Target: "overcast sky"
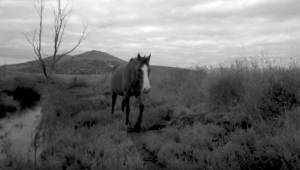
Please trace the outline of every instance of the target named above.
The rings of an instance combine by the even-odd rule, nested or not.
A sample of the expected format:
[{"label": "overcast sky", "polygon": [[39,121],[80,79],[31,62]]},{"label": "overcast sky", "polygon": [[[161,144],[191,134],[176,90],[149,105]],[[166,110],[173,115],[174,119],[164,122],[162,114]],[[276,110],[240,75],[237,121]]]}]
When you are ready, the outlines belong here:
[{"label": "overcast sky", "polygon": [[[73,12],[68,26],[64,43],[64,47],[68,47],[76,42],[76,37],[78,37],[83,25],[88,24],[88,35],[81,47],[75,52],[78,53],[89,50],[101,50],[126,60],[140,52],[144,54],[152,53],[152,64],[186,67],[199,64],[203,65],[221,62],[234,57],[257,56],[263,55],[277,57],[298,57],[300,53],[300,0],[73,0],[72,4]],[[26,61],[34,58],[30,47],[24,37],[23,33],[32,31],[37,25],[37,17],[34,7],[34,0],[0,0],[0,64]],[[46,31],[45,38],[50,37],[52,31]],[[51,16],[51,3],[46,14]],[[52,23],[51,18],[47,18],[46,26]],[[45,48],[51,44],[45,43]]]}]

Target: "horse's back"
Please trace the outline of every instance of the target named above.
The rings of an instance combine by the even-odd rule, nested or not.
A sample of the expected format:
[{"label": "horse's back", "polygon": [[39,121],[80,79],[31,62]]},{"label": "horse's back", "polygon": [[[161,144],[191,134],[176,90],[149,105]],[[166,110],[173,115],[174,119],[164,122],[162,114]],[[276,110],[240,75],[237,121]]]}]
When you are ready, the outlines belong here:
[{"label": "horse's back", "polygon": [[126,70],[125,66],[118,66],[120,67],[116,68],[112,74],[111,83],[111,91],[114,93],[116,93],[120,95],[123,95],[124,87],[123,85],[125,80],[125,68]]}]

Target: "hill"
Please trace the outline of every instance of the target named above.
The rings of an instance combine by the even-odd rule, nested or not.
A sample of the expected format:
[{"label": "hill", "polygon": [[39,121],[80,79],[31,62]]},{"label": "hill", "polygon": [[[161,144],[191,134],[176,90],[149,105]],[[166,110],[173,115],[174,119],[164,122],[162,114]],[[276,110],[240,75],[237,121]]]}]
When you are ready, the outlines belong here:
[{"label": "hill", "polygon": [[[125,61],[104,52],[98,51],[93,50],[76,55],[72,56],[66,56],[60,60],[58,64],[57,63],[56,71],[54,71],[58,74],[96,74],[109,72],[115,67],[122,64],[126,63]],[[5,66],[9,71],[24,72],[37,73],[41,72],[39,64],[37,61],[29,61],[29,62]],[[45,59],[46,63],[50,63],[48,62],[53,58],[49,57]]]},{"label": "hill", "polygon": [[[61,59],[58,63],[56,67],[55,73],[60,74],[99,74],[111,72],[115,67],[127,63],[127,62],[108,53],[94,50],[88,51],[77,55],[71,56],[66,56]],[[31,61],[23,63],[8,65],[4,69],[15,72],[38,73],[42,73],[38,62],[36,61]],[[184,69],[180,68],[163,66],[152,66],[153,71],[160,73],[164,72],[164,73],[168,72],[184,71],[188,71],[188,69]],[[45,58],[46,64],[53,58],[49,57]]]}]

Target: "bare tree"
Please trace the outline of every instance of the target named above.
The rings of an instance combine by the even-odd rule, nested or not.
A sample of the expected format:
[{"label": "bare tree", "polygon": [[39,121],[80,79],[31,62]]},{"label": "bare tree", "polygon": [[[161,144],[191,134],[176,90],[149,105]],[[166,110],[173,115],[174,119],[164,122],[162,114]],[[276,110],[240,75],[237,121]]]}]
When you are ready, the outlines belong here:
[{"label": "bare tree", "polygon": [[[72,47],[64,52],[60,52],[62,44],[63,39],[65,34],[65,30],[69,20],[72,11],[69,7],[69,3],[63,6],[62,5],[61,0],[57,0],[57,4],[53,11],[53,16],[54,20],[53,27],[53,52],[49,55],[43,54],[43,46],[42,48],[43,40],[43,31],[44,25],[43,25],[45,6],[45,0],[37,0],[36,6],[36,10],[39,17],[39,24],[38,29],[33,32],[33,34],[26,34],[25,36],[27,40],[32,47],[44,75],[48,80],[50,74],[54,72],[56,64],[65,56],[71,53],[76,49],[77,49],[84,39],[86,35],[87,26],[85,26],[82,31],[76,44]],[[51,56],[51,57],[47,64],[46,65],[45,58]]]}]

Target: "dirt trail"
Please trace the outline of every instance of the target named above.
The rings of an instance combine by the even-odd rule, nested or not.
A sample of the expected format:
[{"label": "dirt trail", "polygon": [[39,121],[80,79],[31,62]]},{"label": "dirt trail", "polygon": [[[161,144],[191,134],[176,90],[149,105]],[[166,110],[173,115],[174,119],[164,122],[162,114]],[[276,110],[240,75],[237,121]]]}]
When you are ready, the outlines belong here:
[{"label": "dirt trail", "polygon": [[6,156],[5,152],[9,152],[16,155],[17,156],[24,160],[27,160],[32,158],[30,155],[30,150],[32,141],[35,134],[35,132],[36,128],[41,120],[41,107],[36,107],[36,108],[25,111],[24,113],[16,114],[10,117],[5,118],[0,120],[0,161],[4,159]]},{"label": "dirt trail", "polygon": [[137,133],[129,133],[129,137],[130,136],[138,151],[145,164],[147,170],[162,170],[163,168],[163,167],[157,160],[157,156],[146,148],[145,145],[147,138],[147,136],[159,133],[161,131],[159,130],[152,130],[154,131],[149,131]]}]

